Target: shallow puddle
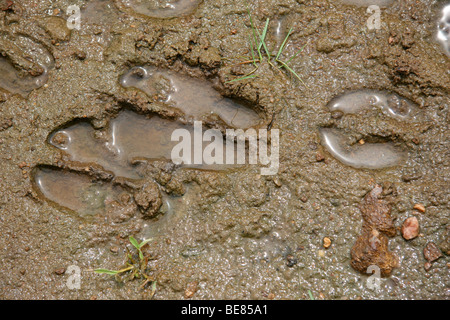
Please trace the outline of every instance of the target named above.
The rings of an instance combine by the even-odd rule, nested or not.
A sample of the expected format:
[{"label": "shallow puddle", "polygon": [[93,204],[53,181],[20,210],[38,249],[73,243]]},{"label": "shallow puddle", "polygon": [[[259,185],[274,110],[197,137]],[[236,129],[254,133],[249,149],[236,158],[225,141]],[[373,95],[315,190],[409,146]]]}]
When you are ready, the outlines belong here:
[{"label": "shallow puddle", "polygon": [[86,217],[92,216],[98,214],[105,213],[106,207],[111,203],[119,200],[124,191],[121,187],[113,186],[109,183],[98,182],[86,175],[54,168],[46,167],[39,167],[34,170],[34,182],[38,190],[45,198],[58,205],[76,212],[81,216]]},{"label": "shallow puddle", "polygon": [[47,82],[48,78],[47,71],[43,71],[45,72],[39,76],[35,77],[28,75],[24,76],[20,74],[6,58],[0,57],[0,72],[1,76],[0,81],[0,88],[1,88],[13,94],[18,94],[24,98],[26,98],[29,94],[32,91],[43,86]]},{"label": "shallow puddle", "polygon": [[355,5],[359,6],[368,7],[372,5],[376,5],[382,7],[386,7],[390,5],[396,1],[394,0],[341,0],[342,2],[346,4]]},{"label": "shallow puddle", "polygon": [[112,1],[108,0],[90,0],[81,10],[81,18],[82,23],[86,23],[91,25],[95,24],[106,25],[111,24],[119,18],[115,7]]},{"label": "shallow puddle", "polygon": [[[202,126],[185,125],[179,122],[163,119],[157,116],[147,117],[127,110],[121,112],[118,116],[110,121],[109,127],[103,130],[95,130],[90,123],[84,121],[71,124],[51,134],[49,138],[49,143],[58,148],[69,156],[71,161],[83,163],[95,163],[118,176],[134,179],[140,179],[136,164],[142,159],[155,160],[171,160],[173,149],[181,152],[175,152],[172,160],[179,159],[187,160],[183,163],[185,167],[209,170],[223,170],[224,165],[204,162],[204,155],[211,151],[212,156],[216,156],[226,163],[226,144],[219,130],[205,131],[211,133],[210,140],[206,140]],[[186,148],[175,148],[182,143]],[[174,131],[176,136],[171,142]],[[215,155],[214,150],[220,153]],[[228,169],[232,164],[225,166]]]},{"label": "shallow puddle", "polygon": [[0,88],[1,88],[13,94],[18,94],[24,98],[28,96],[30,92],[43,86],[48,80],[48,70],[54,67],[54,60],[52,55],[43,46],[24,36],[18,36],[14,44],[17,48],[17,52],[20,52],[23,57],[31,63],[38,65],[42,72],[36,76],[19,72],[7,58],[0,56]]},{"label": "shallow puddle", "polygon": [[128,8],[139,14],[154,18],[171,18],[183,16],[191,14],[195,11],[198,6],[203,0],[119,0],[119,4],[121,3],[124,7]]},{"label": "shallow puddle", "polygon": [[322,128],[320,131],[322,145],[327,149],[330,154],[344,164],[357,168],[378,169],[396,166],[402,163],[406,159],[407,155],[404,151],[396,147],[391,143],[367,143],[350,146],[346,140],[346,137],[336,129]]},{"label": "shallow puddle", "polygon": [[445,53],[450,57],[450,4],[447,4],[442,10],[442,14],[438,23],[438,27],[437,38],[438,41],[441,45]]},{"label": "shallow puddle", "polygon": [[255,126],[259,123],[260,118],[255,111],[230,99],[222,97],[208,82],[181,75],[167,70],[163,70],[150,66],[143,67],[134,67],[122,76],[120,80],[121,85],[126,88],[132,87],[141,90],[151,97],[157,96],[159,100],[167,104],[184,112],[187,116],[196,120],[200,120],[215,115],[219,117],[229,126],[236,128],[245,129]]},{"label": "shallow puddle", "polygon": [[346,114],[355,114],[367,110],[372,107],[377,107],[384,113],[399,120],[417,120],[419,116],[419,111],[418,107],[408,100],[396,94],[373,90],[360,90],[341,95],[333,99],[328,105],[328,107],[331,112],[336,111],[340,111]]}]

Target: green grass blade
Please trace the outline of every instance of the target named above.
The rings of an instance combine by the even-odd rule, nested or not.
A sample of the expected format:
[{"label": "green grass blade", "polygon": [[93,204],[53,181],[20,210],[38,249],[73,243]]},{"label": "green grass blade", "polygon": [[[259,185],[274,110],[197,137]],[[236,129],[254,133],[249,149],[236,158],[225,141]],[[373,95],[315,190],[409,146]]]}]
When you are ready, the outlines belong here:
[{"label": "green grass blade", "polygon": [[153,298],[154,294],[155,296],[156,290],[157,281],[153,281],[151,287],[150,299]]},{"label": "green grass blade", "polygon": [[262,60],[262,55],[260,51],[260,46],[258,46],[257,36],[257,32],[259,36],[259,32],[255,26],[253,22],[253,21],[250,10],[247,5],[247,9],[251,26],[252,31],[253,35],[254,42],[257,47],[257,49],[261,62]]},{"label": "green grass blade", "polygon": [[310,298],[310,300],[315,300],[315,298],[313,296],[311,291],[309,290],[308,289],[308,294]]},{"label": "green grass blade", "polygon": [[294,56],[293,56],[286,62],[287,64],[294,59],[297,55],[301,53],[308,43],[306,43],[300,50],[299,48],[299,52],[298,50]]},{"label": "green grass blade", "polygon": [[145,240],[139,244],[139,248],[141,248],[149,242],[153,240],[154,239],[150,238]]},{"label": "green grass blade", "polygon": [[115,275],[119,273],[119,271],[104,269],[95,269],[94,271],[95,273],[104,274]]},{"label": "green grass blade", "polygon": [[137,249],[139,250],[140,247],[138,242],[134,237],[130,236],[129,239],[130,243]]},{"label": "green grass blade", "polygon": [[254,49],[252,40],[250,35],[249,34],[250,42],[250,46],[252,57],[253,63],[255,67],[257,67],[257,63],[256,62]]},{"label": "green grass blade", "polygon": [[256,75],[249,75],[239,78],[228,81],[225,83],[230,83],[243,80],[255,78],[258,76]]},{"label": "green grass blade", "polygon": [[270,20],[267,18],[265,26],[263,30],[263,32],[260,36],[261,41],[260,46],[262,45],[263,46],[265,50],[269,60],[270,60],[271,56],[267,46],[265,42],[265,40],[267,33],[269,25]]},{"label": "green grass blade", "polygon": [[283,66],[285,68],[298,78],[302,83],[302,84],[306,86],[306,85],[303,81],[297,74],[294,70],[289,67],[286,63],[280,60],[277,60],[277,62],[281,63]]},{"label": "green grass blade", "polygon": [[293,28],[290,28],[290,29],[281,46],[280,47],[276,57],[276,59],[277,61],[283,51],[288,39],[290,36],[292,32]]}]

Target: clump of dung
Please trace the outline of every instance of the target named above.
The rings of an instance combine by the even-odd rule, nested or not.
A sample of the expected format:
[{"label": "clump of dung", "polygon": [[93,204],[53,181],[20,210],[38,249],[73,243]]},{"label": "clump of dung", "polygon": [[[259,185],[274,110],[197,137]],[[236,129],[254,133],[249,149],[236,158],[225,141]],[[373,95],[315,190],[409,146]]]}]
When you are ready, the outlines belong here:
[{"label": "clump of dung", "polygon": [[361,204],[360,208],[363,219],[363,224],[361,234],[356,241],[351,251],[351,264],[354,269],[362,273],[367,273],[370,266],[377,266],[380,270],[381,276],[389,276],[394,268],[398,266],[398,260],[396,255],[388,250],[388,237],[393,237],[397,233],[391,215],[391,207],[381,196],[383,190],[381,186],[377,185],[367,194]]}]

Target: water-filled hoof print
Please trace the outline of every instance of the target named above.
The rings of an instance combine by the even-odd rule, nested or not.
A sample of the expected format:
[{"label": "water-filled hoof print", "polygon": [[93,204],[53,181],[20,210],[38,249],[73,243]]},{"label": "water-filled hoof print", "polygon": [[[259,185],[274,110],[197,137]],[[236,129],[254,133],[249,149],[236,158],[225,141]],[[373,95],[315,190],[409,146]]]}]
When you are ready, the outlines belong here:
[{"label": "water-filled hoof print", "polygon": [[[180,307],[163,306],[165,316],[206,315],[212,318],[228,313],[274,315],[279,300],[432,300],[449,299],[450,212],[449,208],[450,144],[450,1],[434,0],[79,0],[40,1],[0,0],[0,262],[0,299],[76,299],[183,300]],[[207,307],[193,300],[256,300],[251,302]],[[155,314],[162,305],[156,303],[150,308]],[[292,315],[303,307],[293,304]]]},{"label": "water-filled hoof print", "polygon": [[158,18],[163,19],[180,17],[190,15],[195,11],[202,0],[169,0],[165,1],[157,0],[115,0],[119,8],[123,8],[125,10],[131,10],[137,14],[153,18]]}]

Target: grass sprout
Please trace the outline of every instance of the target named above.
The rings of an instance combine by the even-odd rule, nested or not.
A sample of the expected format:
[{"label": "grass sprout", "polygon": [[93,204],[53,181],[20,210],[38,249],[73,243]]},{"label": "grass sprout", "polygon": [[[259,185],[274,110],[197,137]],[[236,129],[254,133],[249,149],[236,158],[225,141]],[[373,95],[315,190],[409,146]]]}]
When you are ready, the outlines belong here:
[{"label": "grass sprout", "polygon": [[306,45],[306,44],[301,48],[291,57],[286,61],[281,59],[284,50],[292,33],[293,28],[291,28],[274,56],[269,49],[266,41],[270,20],[267,18],[262,32],[259,31],[254,22],[249,8],[247,8],[251,29],[251,33],[249,36],[249,41],[251,56],[251,58],[239,57],[244,59],[245,61],[240,62],[236,65],[250,64],[254,65],[254,69],[250,72],[241,77],[227,81],[226,83],[230,83],[255,78],[258,76],[254,73],[259,69],[260,64],[266,61],[272,67],[278,70],[285,69],[298,79],[303,85],[307,86],[302,79],[293,69],[289,64],[290,62],[302,52]]},{"label": "grass sprout", "polygon": [[149,270],[148,263],[151,258],[143,254],[142,249],[145,245],[149,243],[152,239],[147,239],[139,243],[134,237],[130,236],[129,239],[130,242],[136,250],[137,253],[134,254],[127,248],[127,260],[124,266],[123,266],[117,270],[112,270],[100,268],[101,269],[94,269],[94,273],[111,275],[115,276],[116,281],[120,282],[124,282],[129,281],[136,279],[142,279],[143,281],[140,286],[143,290],[146,285],[150,283],[150,298],[152,298],[156,291],[156,287],[157,281],[152,277],[148,275]]}]

